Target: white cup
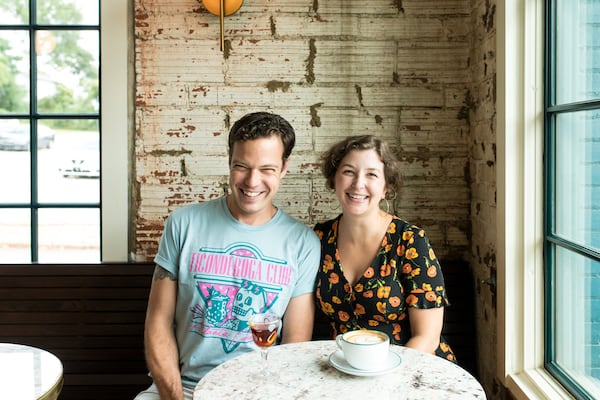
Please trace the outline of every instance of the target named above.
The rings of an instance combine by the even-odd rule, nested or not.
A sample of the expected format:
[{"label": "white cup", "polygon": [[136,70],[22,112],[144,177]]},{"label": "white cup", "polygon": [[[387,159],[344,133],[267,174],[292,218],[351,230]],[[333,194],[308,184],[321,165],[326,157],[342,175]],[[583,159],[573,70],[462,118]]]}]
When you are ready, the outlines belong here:
[{"label": "white cup", "polygon": [[336,337],[336,343],[343,353],[346,361],[353,367],[360,370],[378,370],[383,368],[388,355],[390,342],[388,337],[385,333],[374,330],[356,330],[341,334]]}]

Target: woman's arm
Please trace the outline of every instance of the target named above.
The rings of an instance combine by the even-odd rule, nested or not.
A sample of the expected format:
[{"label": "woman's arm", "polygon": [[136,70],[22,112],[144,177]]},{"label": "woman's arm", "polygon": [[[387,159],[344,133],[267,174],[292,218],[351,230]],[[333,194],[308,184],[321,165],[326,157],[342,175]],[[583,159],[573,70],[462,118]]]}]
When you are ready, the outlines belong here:
[{"label": "woman's arm", "polygon": [[443,306],[438,308],[423,309],[409,308],[408,312],[411,329],[411,337],[405,346],[416,349],[433,354],[439,345],[441,333],[443,328],[444,310]]}]

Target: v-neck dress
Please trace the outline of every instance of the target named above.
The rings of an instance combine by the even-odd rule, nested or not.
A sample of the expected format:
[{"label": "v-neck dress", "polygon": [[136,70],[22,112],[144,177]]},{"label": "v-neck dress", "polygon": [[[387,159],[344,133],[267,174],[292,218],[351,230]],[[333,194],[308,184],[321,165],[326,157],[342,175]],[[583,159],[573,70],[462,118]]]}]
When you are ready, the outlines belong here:
[{"label": "v-neck dress", "polygon": [[[317,310],[321,310],[329,323],[331,338],[347,331],[362,329],[375,329],[386,333],[393,344],[404,345],[411,338],[411,332],[408,311],[409,307],[423,309],[444,307],[450,304],[446,294],[442,270],[424,230],[398,218],[394,217],[389,225],[378,252],[371,264],[353,286],[344,276],[337,243],[340,217],[315,225],[314,229],[321,242],[321,263],[317,274],[315,295]],[[441,336],[436,355],[455,362],[455,356],[445,339]]]}]

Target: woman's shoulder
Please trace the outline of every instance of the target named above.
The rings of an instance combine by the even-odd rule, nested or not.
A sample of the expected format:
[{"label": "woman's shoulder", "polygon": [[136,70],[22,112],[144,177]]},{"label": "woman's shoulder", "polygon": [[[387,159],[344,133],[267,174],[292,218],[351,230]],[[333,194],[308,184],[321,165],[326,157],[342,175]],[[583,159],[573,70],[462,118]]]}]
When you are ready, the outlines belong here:
[{"label": "woman's shoulder", "polygon": [[321,232],[327,231],[332,229],[332,227],[338,223],[340,216],[325,221],[317,222],[314,227],[313,229],[316,231],[323,231]]}]

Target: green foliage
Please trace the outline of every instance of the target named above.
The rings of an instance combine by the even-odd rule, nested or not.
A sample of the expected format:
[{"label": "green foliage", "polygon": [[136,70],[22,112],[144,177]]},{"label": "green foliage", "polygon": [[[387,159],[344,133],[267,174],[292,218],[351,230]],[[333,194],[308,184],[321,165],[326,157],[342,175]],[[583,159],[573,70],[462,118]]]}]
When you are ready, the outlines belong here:
[{"label": "green foliage", "polygon": [[[88,114],[97,113],[99,109],[99,86],[98,67],[93,53],[78,44],[82,35],[98,35],[99,31],[86,31],[58,29],[46,31],[55,42],[55,47],[46,55],[43,63],[37,62],[38,68],[48,68],[48,71],[38,71],[38,76],[46,75],[51,77],[59,70],[61,75],[68,74],[72,77],[72,82],[77,82],[77,93],[58,82],[54,82],[54,93],[37,93],[45,96],[37,100],[38,112],[46,114]],[[9,42],[0,38],[0,114],[15,113],[26,113],[28,109],[28,87],[22,83],[23,72],[18,70],[24,61],[14,55]],[[82,23],[83,17],[76,5],[60,0],[35,1],[38,17],[36,23],[47,25],[78,25]],[[21,21],[24,32],[29,19],[29,3],[21,0],[1,0],[0,11],[6,15],[11,15],[14,20]],[[92,129],[96,129],[96,121],[72,119],[68,120],[55,121],[55,125],[70,125],[59,127],[73,129],[85,129],[88,124]]]}]

